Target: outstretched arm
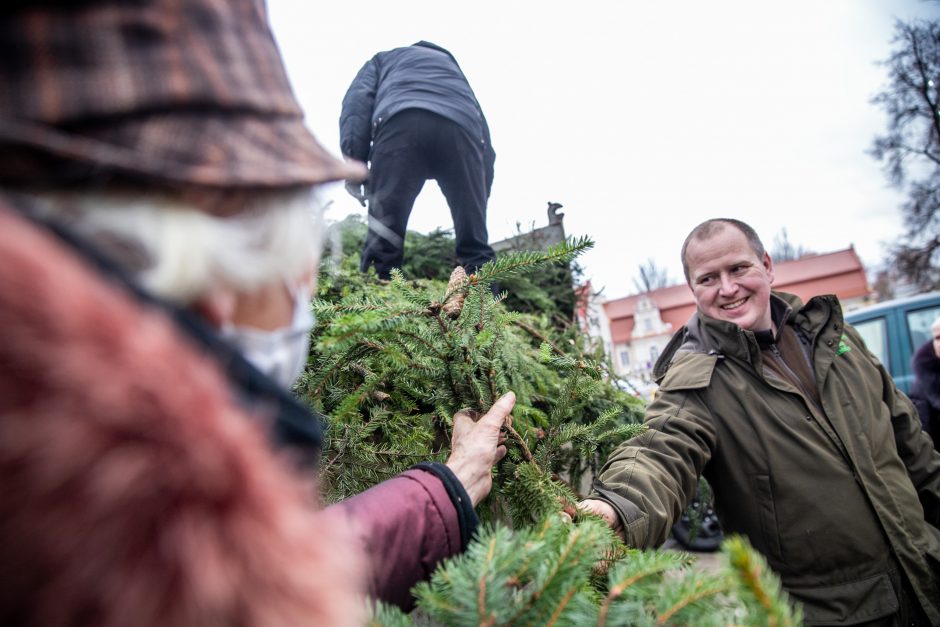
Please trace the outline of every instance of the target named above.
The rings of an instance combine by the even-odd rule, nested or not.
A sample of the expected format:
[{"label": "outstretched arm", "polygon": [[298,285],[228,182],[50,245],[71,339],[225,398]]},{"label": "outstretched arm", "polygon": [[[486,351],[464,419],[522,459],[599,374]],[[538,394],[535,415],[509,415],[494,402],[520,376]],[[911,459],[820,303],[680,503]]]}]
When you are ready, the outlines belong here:
[{"label": "outstretched arm", "polygon": [[613,452],[598,476],[589,497],[578,505],[581,509],[600,516],[631,546],[638,548],[654,548],[666,540],[673,524],[696,492],[698,480],[715,446],[716,434],[707,408],[694,390],[662,392],[647,410],[648,431],[624,443]]},{"label": "outstretched arm", "polygon": [[488,494],[492,486],[491,468],[507,451],[499,442],[500,429],[515,404],[515,396],[510,392],[498,400],[486,414],[476,422],[466,413],[460,412],[455,416],[450,458],[446,464],[425,463],[327,509],[329,516],[344,516],[359,538],[370,565],[370,592],[379,599],[409,609],[414,604],[409,591],[417,582],[428,579],[441,561],[464,550],[479,523],[472,508]]}]

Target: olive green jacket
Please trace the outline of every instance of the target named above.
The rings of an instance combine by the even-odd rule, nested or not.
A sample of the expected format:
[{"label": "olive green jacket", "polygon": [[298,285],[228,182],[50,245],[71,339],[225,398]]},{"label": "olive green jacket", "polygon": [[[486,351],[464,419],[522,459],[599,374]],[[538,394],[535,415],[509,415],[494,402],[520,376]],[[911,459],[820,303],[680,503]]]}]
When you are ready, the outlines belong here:
[{"label": "olive green jacket", "polygon": [[807,623],[850,624],[892,614],[899,605],[892,584],[900,566],[910,581],[931,623],[940,625],[940,461],[911,404],[853,329],[845,325],[835,296],[814,297],[805,307],[794,295],[772,295],[774,319],[792,325],[806,341],[820,396],[820,405],[765,368],[754,333],[698,313],[672,339],[654,369],[661,390],[646,412],[649,431],[621,445],[610,457],[599,475],[592,497],[608,501],[619,513],[628,545],[651,548],[661,544],[695,492],[699,475],[707,477],[714,491],[715,507],[726,533],[745,535],[768,560],[793,598],[802,602]]}]

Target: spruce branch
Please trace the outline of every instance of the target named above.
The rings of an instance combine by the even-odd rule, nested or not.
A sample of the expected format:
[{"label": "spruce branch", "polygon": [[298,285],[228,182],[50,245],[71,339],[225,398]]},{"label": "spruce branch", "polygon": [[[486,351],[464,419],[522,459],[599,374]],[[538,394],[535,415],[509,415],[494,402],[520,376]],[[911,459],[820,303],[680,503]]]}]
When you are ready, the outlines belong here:
[{"label": "spruce branch", "polygon": [[547,337],[530,325],[521,320],[514,320],[513,324],[522,329],[541,342],[541,344],[549,346],[554,351],[558,354],[563,356],[566,354],[562,350]]},{"label": "spruce branch", "polygon": [[437,322],[442,334],[446,336],[448,333],[448,329],[446,324],[440,315],[441,310],[441,306],[435,303],[430,306],[426,309],[426,313],[432,317]]},{"label": "spruce branch", "polygon": [[759,580],[761,570],[760,566],[752,563],[748,554],[736,554],[733,552],[731,557],[732,561],[732,566],[737,569],[747,589],[750,590],[757,602],[766,610],[770,610],[772,606],[771,600],[766,590],[764,590]]},{"label": "spruce branch", "polygon": [[[495,617],[486,615],[485,598],[486,600],[486,581],[485,576],[480,576],[478,587],[479,588],[477,606],[478,604],[478,616],[487,618],[483,624],[491,625],[495,623]],[[496,539],[494,538],[490,541],[487,556],[487,562],[491,564],[496,544]]]},{"label": "spruce branch", "polygon": [[786,627],[802,624],[801,609],[791,607],[786,594],[782,589],[779,581],[768,568],[763,557],[751,548],[747,540],[740,536],[731,536],[723,542],[722,550],[726,554],[731,574],[740,584],[742,599],[756,615],[766,617],[766,624],[775,627]]},{"label": "spruce branch", "polygon": [[402,612],[399,608],[377,601],[371,609],[371,615],[366,625],[369,627],[411,627],[413,623],[410,617]]},{"label": "spruce branch", "polygon": [[434,356],[443,361],[447,361],[447,356],[438,350],[438,348],[432,344],[426,339],[418,334],[407,330],[403,330],[399,332],[401,336],[411,338],[419,342],[427,348]]},{"label": "spruce branch", "polygon": [[546,624],[549,627],[554,626],[567,607],[572,598],[579,588],[572,586],[564,596],[561,602],[557,606],[555,610]]},{"label": "spruce branch", "polygon": [[504,425],[504,427],[519,448],[525,461],[534,465],[540,473],[542,469],[535,463],[534,458],[524,438],[510,425]]},{"label": "spruce branch", "polygon": [[586,237],[580,237],[556,245],[543,252],[523,251],[510,252],[502,255],[495,260],[484,264],[477,273],[467,278],[471,285],[481,282],[488,284],[543,265],[557,263],[568,263],[578,255],[593,247],[593,241]]},{"label": "spruce branch", "polygon": [[485,324],[485,306],[484,285],[481,283],[479,286],[480,312],[479,322],[475,327],[478,333],[484,330]]},{"label": "spruce branch", "polygon": [[659,615],[656,625],[665,625],[670,624],[670,622],[676,614],[690,605],[704,599],[726,593],[731,590],[731,586],[725,583],[715,583],[697,582],[695,589],[692,593],[685,596]]}]

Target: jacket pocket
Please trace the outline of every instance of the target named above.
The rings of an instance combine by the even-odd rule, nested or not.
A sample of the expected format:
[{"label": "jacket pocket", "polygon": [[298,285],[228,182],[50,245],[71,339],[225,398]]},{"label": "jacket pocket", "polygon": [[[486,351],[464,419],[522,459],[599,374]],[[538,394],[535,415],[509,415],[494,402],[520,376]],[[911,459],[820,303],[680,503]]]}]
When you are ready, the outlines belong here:
[{"label": "jacket pocket", "polygon": [[756,475],[754,478],[755,490],[758,500],[759,521],[765,550],[772,556],[782,561],[783,559],[774,498],[769,475]]},{"label": "jacket pocket", "polygon": [[934,583],[940,590],[940,556],[928,550],[925,554],[925,559],[934,577]]},{"label": "jacket pocket", "polygon": [[786,589],[793,599],[803,604],[804,621],[808,624],[831,625],[850,625],[896,614],[899,608],[898,598],[887,572],[863,579],[838,585]]}]

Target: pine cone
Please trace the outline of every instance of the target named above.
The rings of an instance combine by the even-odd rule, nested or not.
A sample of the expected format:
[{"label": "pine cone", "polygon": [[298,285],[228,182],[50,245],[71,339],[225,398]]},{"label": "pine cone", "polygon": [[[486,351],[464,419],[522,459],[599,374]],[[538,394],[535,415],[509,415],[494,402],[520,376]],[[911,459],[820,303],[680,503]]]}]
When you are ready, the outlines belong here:
[{"label": "pine cone", "polygon": [[461,289],[462,284],[466,281],[467,276],[463,267],[457,266],[452,272],[448,283],[447,292],[452,294],[448,301],[442,306],[443,310],[448,317],[452,319],[456,319],[460,316],[466,296],[466,291]]}]

